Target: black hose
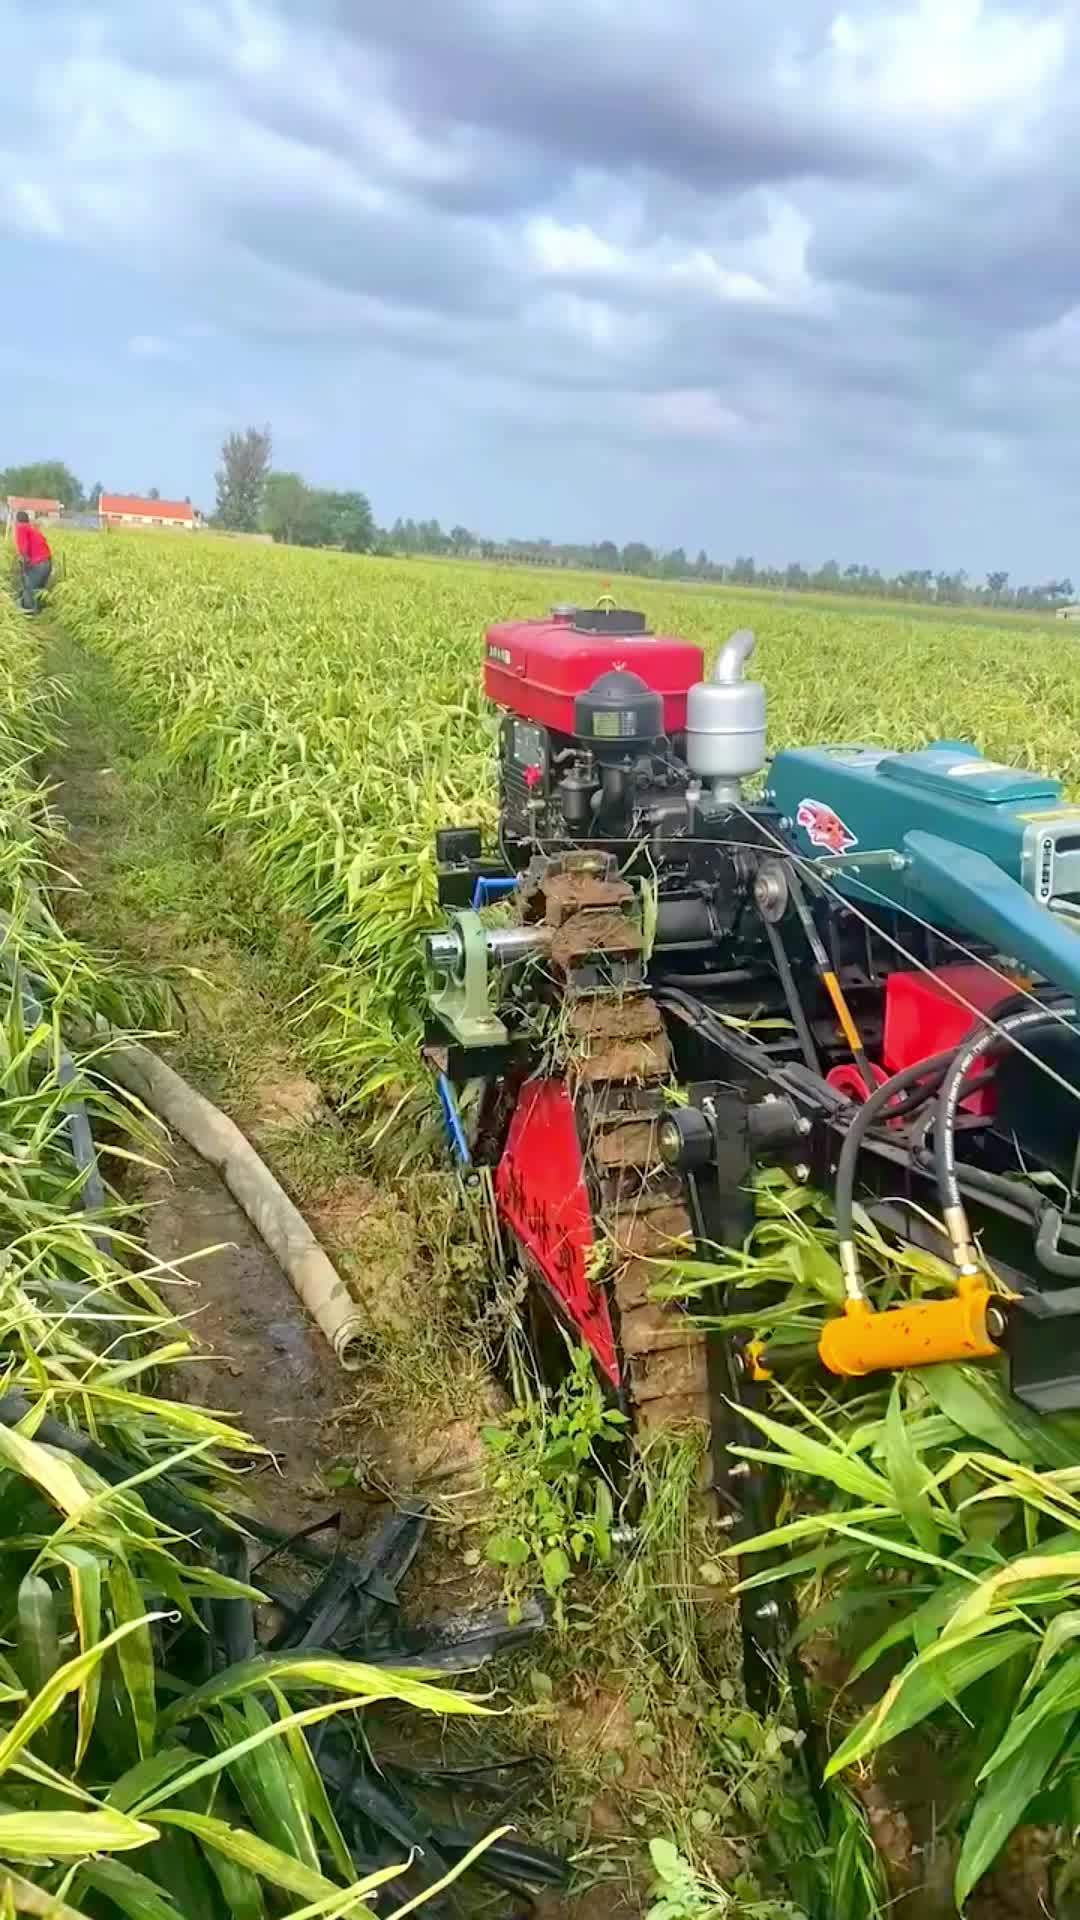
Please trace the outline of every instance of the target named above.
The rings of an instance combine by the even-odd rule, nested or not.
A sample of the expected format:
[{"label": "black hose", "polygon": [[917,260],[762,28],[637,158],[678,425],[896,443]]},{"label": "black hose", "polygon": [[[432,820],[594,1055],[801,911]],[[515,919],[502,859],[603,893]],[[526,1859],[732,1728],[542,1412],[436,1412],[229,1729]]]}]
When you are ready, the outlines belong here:
[{"label": "black hose", "polygon": [[[1030,1216],[1033,1220],[1041,1214],[1045,1205],[1043,1197],[1033,1188],[999,1173],[995,1173],[974,1164],[965,1162],[957,1172],[958,1181],[992,1196],[1009,1202]],[[934,1153],[924,1150],[915,1155],[917,1166],[928,1172],[935,1172]],[[963,1089],[965,1099],[974,1082]]]},{"label": "black hose", "polygon": [[932,1056],[900,1071],[881,1084],[856,1111],[848,1127],[840,1153],[835,1186],[835,1214],[838,1237],[842,1244],[853,1240],[853,1214],[855,1174],[860,1148],[866,1133],[895,1096],[922,1081],[932,1081],[925,1097],[931,1097],[938,1079],[951,1065],[954,1056],[953,1049]]},{"label": "black hose", "polygon": [[995,1021],[994,1026],[984,1026],[956,1050],[938,1093],[934,1132],[934,1162],[940,1206],[946,1220],[951,1212],[963,1207],[957,1176],[955,1144],[956,1118],[960,1101],[963,1096],[962,1083],[975,1065],[985,1054],[1014,1035],[1060,1023],[1060,1015],[1036,1006]]},{"label": "black hose", "polygon": [[1063,1254],[1059,1249],[1059,1242],[1064,1226],[1063,1218],[1059,1210],[1048,1204],[1043,1210],[1036,1237],[1035,1246],[1036,1259],[1044,1269],[1058,1277],[1075,1279],[1080,1276],[1080,1256]]},{"label": "black hose", "polygon": [[[930,1085],[916,1088],[896,1101],[889,1111],[888,1118],[890,1123],[899,1118],[905,1118],[925,1107],[930,1100],[934,1098],[940,1086],[941,1076],[936,1076]],[[973,1094],[992,1084],[995,1078],[994,1070],[990,1069],[966,1081],[963,1091],[963,1099],[967,1099]]]}]

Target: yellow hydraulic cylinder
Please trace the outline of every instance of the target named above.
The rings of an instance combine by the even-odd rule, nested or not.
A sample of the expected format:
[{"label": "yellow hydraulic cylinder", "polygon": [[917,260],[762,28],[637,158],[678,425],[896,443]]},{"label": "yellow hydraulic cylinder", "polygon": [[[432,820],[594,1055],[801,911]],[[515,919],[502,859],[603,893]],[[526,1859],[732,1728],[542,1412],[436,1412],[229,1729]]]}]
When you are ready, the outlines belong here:
[{"label": "yellow hydraulic cylinder", "polygon": [[877,1312],[866,1299],[849,1299],[842,1315],[826,1323],[817,1348],[823,1365],[834,1374],[850,1377],[946,1362],[994,1358],[1000,1349],[987,1332],[987,1308],[992,1295],[982,1275],[962,1278],[953,1299],[913,1303]]}]

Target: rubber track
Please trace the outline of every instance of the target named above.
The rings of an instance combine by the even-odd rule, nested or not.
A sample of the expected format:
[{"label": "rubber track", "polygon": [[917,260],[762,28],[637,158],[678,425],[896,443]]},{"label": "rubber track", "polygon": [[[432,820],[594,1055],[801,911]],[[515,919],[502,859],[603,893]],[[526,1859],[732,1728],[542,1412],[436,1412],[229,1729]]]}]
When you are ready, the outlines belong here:
[{"label": "rubber track", "polygon": [[676,1254],[694,1256],[693,1231],[682,1180],[663,1166],[657,1144],[659,1123],[668,1109],[663,1090],[673,1076],[670,1044],[659,1008],[643,987],[572,988],[565,971],[595,958],[638,958],[642,950],[640,911],[634,891],[624,881],[557,873],[538,882],[531,913],[553,929],[550,976],[563,995],[556,1019],[559,1053],[574,1098],[593,1212],[595,1243],[602,1253],[599,1276],[611,1293],[626,1390],[640,1431],[709,1420],[705,1335],[690,1325],[681,1307],[647,1298],[659,1272],[654,1261]]}]

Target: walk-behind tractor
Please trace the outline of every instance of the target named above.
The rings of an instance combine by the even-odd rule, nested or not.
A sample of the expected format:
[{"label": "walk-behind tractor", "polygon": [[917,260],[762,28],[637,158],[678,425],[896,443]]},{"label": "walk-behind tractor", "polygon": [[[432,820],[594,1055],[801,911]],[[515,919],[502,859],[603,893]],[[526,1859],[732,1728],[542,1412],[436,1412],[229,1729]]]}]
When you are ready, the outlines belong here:
[{"label": "walk-behind tractor", "polygon": [[[439,885],[449,924],[428,939],[429,1015],[426,1042],[458,1157],[490,1166],[504,1237],[531,1283],[534,1337],[554,1321],[589,1347],[600,1379],[643,1429],[695,1416],[709,1423],[714,1496],[740,1534],[769,1523],[766,1477],[727,1451],[753,1434],[736,1409],[761,1403],[780,1369],[810,1363],[849,1379],[944,1360],[1007,1360],[1012,1394],[1036,1412],[1080,1407],[1080,1075],[1074,996],[1080,983],[1080,814],[1052,778],[989,761],[967,743],[943,739],[912,753],[865,745],[786,748],[767,764],[765,687],[745,676],[754,636],[735,633],[707,678],[699,646],[649,632],[642,615],[604,605],[493,626],[486,635],[485,689],[500,710],[498,849],[484,849],[479,830],[447,829],[438,836]],[[661,1262],[743,1244],[754,1222],[753,1170],[764,1164],[833,1193],[847,1301],[813,1349],[708,1335],[652,1295]],[[887,1238],[943,1254],[955,1278],[948,1291],[880,1311],[864,1288],[853,1220],[856,1199]],[[750,1667],[770,1668],[776,1652],[766,1613],[746,1621]]]}]

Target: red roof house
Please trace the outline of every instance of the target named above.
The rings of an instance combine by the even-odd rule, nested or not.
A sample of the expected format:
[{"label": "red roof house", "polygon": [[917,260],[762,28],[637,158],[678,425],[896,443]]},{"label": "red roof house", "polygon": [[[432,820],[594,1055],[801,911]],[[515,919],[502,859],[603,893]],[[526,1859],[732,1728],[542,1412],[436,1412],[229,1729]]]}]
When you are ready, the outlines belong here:
[{"label": "red roof house", "polygon": [[98,509],[102,522],[109,525],[175,528],[179,530],[194,530],[199,518],[197,511],[189,502],[177,502],[136,497],[102,494]]},{"label": "red roof house", "polygon": [[25,511],[35,520],[43,519],[54,520],[60,518],[63,510],[62,503],[58,500],[32,497],[8,496],[6,504],[9,517],[13,517],[18,511]]}]

